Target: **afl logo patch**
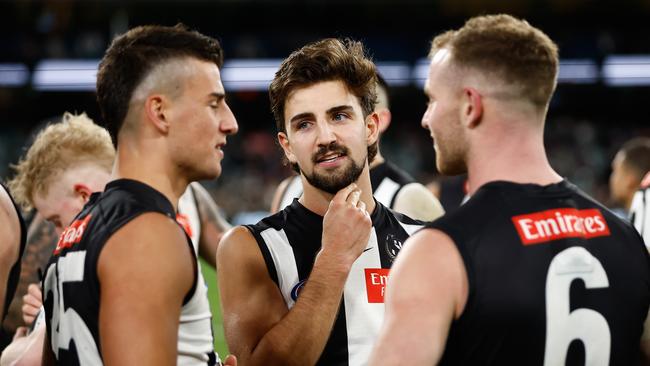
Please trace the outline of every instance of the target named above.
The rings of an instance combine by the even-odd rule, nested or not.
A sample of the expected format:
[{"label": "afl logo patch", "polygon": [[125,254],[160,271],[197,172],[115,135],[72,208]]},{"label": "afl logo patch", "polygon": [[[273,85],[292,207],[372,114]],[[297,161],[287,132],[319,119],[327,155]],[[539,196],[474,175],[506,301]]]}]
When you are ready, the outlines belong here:
[{"label": "afl logo patch", "polygon": [[306,280],[301,280],[303,281],[299,281],[292,289],[290,295],[293,300],[296,301],[299,294],[302,290],[303,289],[306,282]]},{"label": "afl logo patch", "polygon": [[391,261],[395,259],[402,247],[402,242],[392,234],[388,234],[386,237],[385,242],[385,248],[388,255],[391,260]]}]

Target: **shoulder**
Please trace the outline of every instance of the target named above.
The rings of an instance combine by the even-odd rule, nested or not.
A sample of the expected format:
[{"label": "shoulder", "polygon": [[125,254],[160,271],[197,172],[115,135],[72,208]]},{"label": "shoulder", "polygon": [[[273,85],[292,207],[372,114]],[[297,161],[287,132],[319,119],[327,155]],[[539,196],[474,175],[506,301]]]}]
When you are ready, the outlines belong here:
[{"label": "shoulder", "polygon": [[193,262],[191,247],[182,229],[174,219],[157,212],[145,212],[134,218],[118,229],[107,239],[106,243],[99,256],[98,263],[98,275],[101,275],[103,269],[107,269],[113,266],[125,266],[159,268],[164,268],[168,271],[180,270],[193,267],[186,264]]},{"label": "shoulder", "polygon": [[271,212],[274,213],[279,211],[283,209],[285,205],[290,204],[290,199],[293,199],[295,197],[299,197],[302,193],[302,185],[297,183],[301,182],[300,181],[300,175],[293,175],[284,179],[277,187],[272,200],[271,208]]},{"label": "shoulder", "polygon": [[424,221],[432,221],[444,214],[444,210],[438,199],[433,194],[433,193],[421,184],[416,182],[405,184],[396,195],[393,207],[394,210],[404,213],[409,216]]},{"label": "shoulder", "polygon": [[245,226],[236,226],[226,232],[223,237],[217,250],[217,258],[228,257],[234,257],[242,255],[253,247],[256,247],[256,240],[251,229]]}]

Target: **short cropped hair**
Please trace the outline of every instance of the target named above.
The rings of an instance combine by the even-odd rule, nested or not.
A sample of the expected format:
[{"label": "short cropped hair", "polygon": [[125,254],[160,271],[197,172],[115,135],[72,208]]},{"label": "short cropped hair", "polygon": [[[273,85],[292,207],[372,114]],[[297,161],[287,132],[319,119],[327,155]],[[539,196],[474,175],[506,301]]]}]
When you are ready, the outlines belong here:
[{"label": "short cropped hair", "polygon": [[49,125],[38,134],[32,145],[14,168],[16,172],[15,176],[7,183],[14,198],[26,211],[30,211],[34,205],[33,198],[36,193],[46,194],[53,179],[71,167],[88,162],[91,162],[110,172],[115,158],[115,152],[108,132],[103,128],[97,125],[84,113],[77,115],[65,112],[61,122]]},{"label": "short cropped hair", "polygon": [[182,23],[173,27],[149,25],[134,28],[114,39],[100,62],[97,78],[97,99],[103,118],[103,125],[109,132],[113,140],[113,144],[117,147],[117,137],[127,115],[134,91],[145,79],[154,68],[172,60],[187,57],[195,58],[203,61],[212,62],[221,68],[223,61],[223,51],[218,41],[195,31],[190,31]]},{"label": "short cropped hair", "polygon": [[623,145],[619,151],[622,156],[622,164],[624,165],[632,171],[638,176],[639,181],[643,178],[646,173],[650,171],[650,138],[646,137],[638,137],[630,140],[623,144]]},{"label": "short cropped hair", "polygon": [[474,17],[468,20],[462,28],[446,32],[433,39],[430,55],[431,58],[439,49],[445,48],[450,51],[453,63],[463,68],[475,69],[486,74],[492,74],[497,78],[517,88],[521,95],[539,107],[547,106],[556,86],[559,63],[558,47],[547,35],[524,20],[517,19],[509,15],[501,14]]}]

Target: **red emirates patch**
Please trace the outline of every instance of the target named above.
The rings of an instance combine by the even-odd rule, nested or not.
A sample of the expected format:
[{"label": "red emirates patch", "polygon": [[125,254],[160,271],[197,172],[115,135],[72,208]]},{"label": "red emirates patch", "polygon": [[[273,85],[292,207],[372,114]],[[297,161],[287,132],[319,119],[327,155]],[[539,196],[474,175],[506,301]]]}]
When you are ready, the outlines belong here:
[{"label": "red emirates patch", "polygon": [[177,213],[176,218],[177,223],[179,224],[190,238],[192,237],[192,230],[189,219],[186,215],[181,213]]},{"label": "red emirates patch", "polygon": [[523,244],[528,245],[542,243],[565,238],[578,237],[588,239],[596,237],[611,235],[607,223],[599,209],[589,209],[579,210],[572,208],[562,208],[560,209],[555,209],[512,217],[513,222]]},{"label": "red emirates patch", "polygon": [[60,236],[55,249],[54,252],[55,255],[59,254],[61,250],[72,247],[75,244],[79,243],[82,237],[86,227],[91,218],[92,215],[88,215],[82,219],[76,220],[72,222],[72,224],[65,229]]},{"label": "red emirates patch", "polygon": [[384,298],[387,281],[388,281],[389,269],[379,268],[364,268],[365,274],[366,283],[368,302],[371,303],[384,303]]}]

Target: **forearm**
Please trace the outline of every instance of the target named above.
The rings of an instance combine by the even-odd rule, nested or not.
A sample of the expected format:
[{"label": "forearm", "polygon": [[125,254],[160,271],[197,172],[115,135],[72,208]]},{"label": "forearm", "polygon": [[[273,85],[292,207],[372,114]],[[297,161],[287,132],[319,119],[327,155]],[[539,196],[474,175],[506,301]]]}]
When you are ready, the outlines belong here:
[{"label": "forearm", "polygon": [[343,289],[349,270],[349,266],[343,266],[333,258],[322,254],[316,261],[311,274],[297,301],[290,311],[263,336],[251,352],[250,361],[241,363],[251,364],[314,365],[319,358],[329,337],[340,306]]}]

